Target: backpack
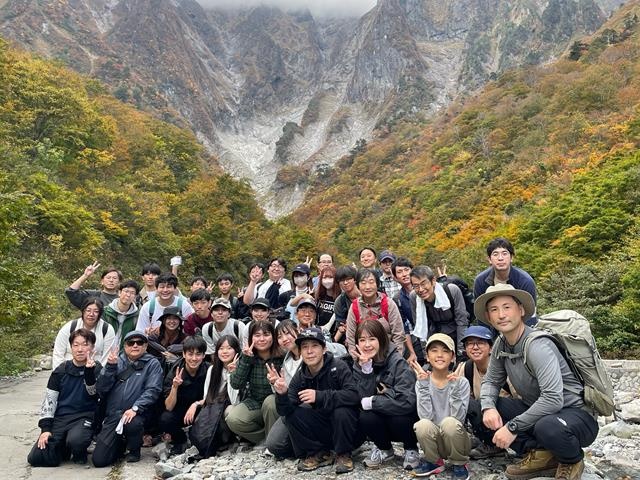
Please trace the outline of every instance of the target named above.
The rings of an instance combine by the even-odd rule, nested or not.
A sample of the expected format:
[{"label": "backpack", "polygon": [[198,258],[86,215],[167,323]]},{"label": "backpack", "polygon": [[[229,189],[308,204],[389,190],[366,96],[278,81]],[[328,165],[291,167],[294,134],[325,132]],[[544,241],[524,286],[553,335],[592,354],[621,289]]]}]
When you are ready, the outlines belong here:
[{"label": "backpack", "polygon": [[[240,341],[239,332],[239,320],[233,319],[229,319],[234,321],[233,328],[234,333],[236,338]],[[213,334],[214,322],[209,322],[208,328],[206,333],[208,334],[209,338],[213,339]]]},{"label": "backpack", "polygon": [[552,339],[567,362],[568,366],[583,386],[583,399],[586,405],[604,416],[612,415],[615,409],[613,388],[604,364],[600,356],[588,322],[585,317],[572,310],[559,310],[539,317],[538,322],[533,330],[525,339],[523,345],[523,358],[526,369],[531,373],[526,362],[528,346],[533,339],[545,336]]},{"label": "backpack", "polygon": [[[108,331],[109,324],[105,321],[103,321],[102,332],[103,339],[105,337]],[[74,332],[76,330],[78,321],[76,318],[75,320],[73,320],[70,326],[70,334]]]},{"label": "backpack", "polygon": [[469,315],[469,324],[473,323],[475,319],[474,308],[474,304],[475,300],[473,292],[462,278],[456,275],[452,275],[447,277],[441,282],[453,307],[454,303],[449,290],[448,285],[453,284],[457,286],[461,290],[464,300],[466,309]]},{"label": "backpack", "polygon": [[[380,293],[381,297],[381,313],[384,318],[388,321],[388,315],[389,309],[388,296],[384,293]],[[352,308],[355,318],[357,324],[361,323],[361,318],[359,308],[359,297],[352,300]]]}]

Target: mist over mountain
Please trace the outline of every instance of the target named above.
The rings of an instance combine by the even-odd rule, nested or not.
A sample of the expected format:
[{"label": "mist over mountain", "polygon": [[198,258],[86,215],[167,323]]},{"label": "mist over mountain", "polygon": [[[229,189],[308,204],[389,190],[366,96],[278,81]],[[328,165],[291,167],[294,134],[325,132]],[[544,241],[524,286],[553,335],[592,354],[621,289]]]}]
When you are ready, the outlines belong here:
[{"label": "mist over mountain", "polygon": [[197,0],[203,7],[212,9],[219,8],[234,10],[250,8],[260,6],[266,6],[275,7],[287,11],[293,11],[308,10],[315,17],[329,17],[333,18],[348,17],[360,17],[376,5],[376,0],[351,0],[346,2],[343,0],[324,0],[320,2],[316,0]]},{"label": "mist over mountain", "polygon": [[[381,0],[359,17],[322,17],[315,2],[293,1],[233,3],[243,8],[229,8],[229,2],[200,2],[193,0],[69,0],[65,2],[27,2],[19,0],[0,0],[0,34],[25,48],[45,56],[59,59],[77,70],[105,81],[117,97],[179,125],[188,125],[228,172],[251,183],[270,217],[287,214],[302,202],[310,181],[331,166],[359,142],[392,128],[398,120],[426,120],[454,99],[470,93],[509,68],[546,62],[564,52],[574,39],[598,29],[607,15],[594,0]],[[338,2],[321,2],[328,8],[337,5],[335,14],[348,15]],[[366,10],[366,2],[341,2],[350,7]]]}]

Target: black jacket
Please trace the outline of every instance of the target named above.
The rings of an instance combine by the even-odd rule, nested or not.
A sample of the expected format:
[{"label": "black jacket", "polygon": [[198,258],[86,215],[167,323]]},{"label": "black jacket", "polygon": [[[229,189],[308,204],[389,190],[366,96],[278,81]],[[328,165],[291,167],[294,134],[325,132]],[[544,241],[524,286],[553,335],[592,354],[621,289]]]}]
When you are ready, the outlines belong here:
[{"label": "black jacket", "polygon": [[311,406],[314,408],[332,410],[339,407],[355,407],[359,404],[360,398],[358,394],[358,390],[353,378],[352,372],[344,361],[334,358],[332,354],[328,352],[324,354],[324,364],[317,376],[311,376],[307,366],[303,362],[290,382],[287,394],[276,396],[276,403],[278,414],[285,416],[290,414],[301,404],[298,394],[301,390],[310,389],[316,390],[316,402]]}]

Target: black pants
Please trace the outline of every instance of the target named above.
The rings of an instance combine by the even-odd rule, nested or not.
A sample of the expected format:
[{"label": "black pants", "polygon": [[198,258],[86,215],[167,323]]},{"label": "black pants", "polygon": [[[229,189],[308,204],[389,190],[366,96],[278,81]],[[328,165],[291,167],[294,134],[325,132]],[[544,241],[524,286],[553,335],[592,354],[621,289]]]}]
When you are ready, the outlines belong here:
[{"label": "black pants", "polygon": [[294,412],[286,417],[286,425],[289,431],[292,443],[306,456],[323,451],[332,450],[339,454],[349,453],[362,443],[358,430],[358,410],[354,407],[340,407],[331,411],[324,409],[315,409],[303,407],[297,407]]},{"label": "black pants", "polygon": [[103,424],[102,429],[96,439],[96,445],[92,457],[94,466],[99,467],[104,467],[113,464],[124,453],[125,447],[130,452],[139,453],[142,445],[142,439],[144,431],[144,424],[145,420],[143,416],[137,415],[127,424],[123,425],[123,435],[117,434],[115,430],[119,422],[123,412],[118,411],[107,416]]},{"label": "black pants", "polygon": [[413,426],[418,420],[417,414],[405,415],[386,415],[370,410],[360,411],[359,423],[360,429],[376,446],[382,450],[388,450],[392,448],[391,441],[402,442],[405,449],[417,450],[417,440]]},{"label": "black pants", "polygon": [[[577,408],[563,408],[560,412],[542,417],[531,429],[519,433],[511,448],[521,454],[531,449],[538,448],[549,450],[559,462],[570,464],[579,462],[584,456],[582,448],[589,446],[595,439],[599,429],[597,421],[587,411]],[[471,400],[468,411],[468,418],[471,423],[475,434],[488,445],[493,445],[492,440],[494,432],[484,426],[480,409],[480,402],[476,400]],[[529,409],[521,400],[503,397],[499,397],[496,407],[502,418],[504,423]]]},{"label": "black pants", "polygon": [[55,467],[59,465],[63,459],[68,459],[70,454],[76,459],[86,459],[87,453],[87,449],[90,445],[93,431],[92,426],[93,412],[67,415],[61,417],[55,417],[47,445],[44,450],[39,448],[36,442],[28,456],[27,460],[30,465],[36,467]]},{"label": "black pants", "polygon": [[171,435],[173,444],[179,444],[187,442],[187,437],[183,429],[184,426],[185,428],[184,419],[186,412],[176,410],[170,411],[164,410],[160,416],[159,422],[160,430]]}]

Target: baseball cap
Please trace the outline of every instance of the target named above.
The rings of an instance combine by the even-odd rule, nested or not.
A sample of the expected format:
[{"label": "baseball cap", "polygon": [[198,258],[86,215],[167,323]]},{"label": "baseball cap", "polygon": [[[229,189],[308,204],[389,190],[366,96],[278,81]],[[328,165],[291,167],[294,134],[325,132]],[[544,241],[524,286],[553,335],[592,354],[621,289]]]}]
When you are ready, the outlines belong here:
[{"label": "baseball cap", "polygon": [[430,336],[427,341],[426,345],[426,349],[428,349],[430,345],[435,342],[439,342],[444,344],[450,351],[455,352],[456,350],[455,345],[453,340],[450,336],[441,333],[437,333]]},{"label": "baseball cap", "polygon": [[299,348],[302,342],[306,340],[314,340],[321,344],[323,347],[326,346],[326,341],[323,333],[321,329],[317,327],[311,327],[302,331],[298,336],[295,341]]},{"label": "baseball cap", "polygon": [[485,340],[492,344],[493,342],[493,336],[491,331],[487,328],[483,326],[470,326],[463,332],[463,336],[460,338],[463,343],[465,339],[470,338],[477,338]]},{"label": "baseball cap", "polygon": [[379,262],[383,262],[385,260],[389,259],[393,261],[397,260],[396,259],[396,256],[389,250],[384,250],[380,253],[379,258]]},{"label": "baseball cap", "polygon": [[222,306],[227,309],[231,311],[231,306],[230,302],[226,299],[222,297],[217,297],[213,302],[211,306],[212,311],[216,306]]}]

